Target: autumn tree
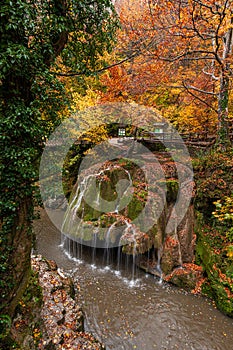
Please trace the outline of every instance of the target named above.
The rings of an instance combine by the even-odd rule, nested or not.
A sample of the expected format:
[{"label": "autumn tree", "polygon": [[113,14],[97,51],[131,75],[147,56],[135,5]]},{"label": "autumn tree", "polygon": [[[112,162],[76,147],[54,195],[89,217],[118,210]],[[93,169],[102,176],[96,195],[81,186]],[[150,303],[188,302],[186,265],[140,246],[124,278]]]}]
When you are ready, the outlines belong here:
[{"label": "autumn tree", "polygon": [[[0,58],[1,134],[1,237],[0,241],[1,245],[0,267],[1,271],[1,313],[12,315],[18,300],[26,285],[30,262],[30,256],[32,244],[32,233],[31,226],[33,218],[33,204],[36,190],[34,184],[38,176],[38,163],[46,139],[56,125],[60,122],[58,113],[68,101],[62,81],[58,79],[62,67],[67,71],[75,71],[81,74],[88,74],[95,66],[103,52],[110,49],[114,34],[114,30],[117,20],[111,1],[105,0],[90,1],[56,0],[45,1],[35,0],[2,0],[0,10],[1,19],[0,28]],[[0,324],[5,320],[0,318]]]},{"label": "autumn tree", "polygon": [[[122,30],[119,34],[118,54],[121,58],[128,58],[128,63],[124,66],[128,76],[128,83],[126,92],[130,98],[137,96],[147,96],[143,102],[153,94],[161,94],[162,100],[166,94],[177,96],[180,104],[195,101],[196,107],[190,109],[197,113],[201,109],[205,120],[217,113],[218,121],[218,143],[224,147],[229,143],[228,127],[229,113],[228,114],[229,96],[232,85],[232,64],[233,26],[232,1],[194,0],[184,0],[168,1],[152,0],[132,1],[118,1],[118,8],[122,24]],[[121,76],[126,80],[126,72]],[[177,94],[173,90],[177,88]],[[107,87],[110,82],[106,81]],[[111,73],[107,73],[109,78]]]}]

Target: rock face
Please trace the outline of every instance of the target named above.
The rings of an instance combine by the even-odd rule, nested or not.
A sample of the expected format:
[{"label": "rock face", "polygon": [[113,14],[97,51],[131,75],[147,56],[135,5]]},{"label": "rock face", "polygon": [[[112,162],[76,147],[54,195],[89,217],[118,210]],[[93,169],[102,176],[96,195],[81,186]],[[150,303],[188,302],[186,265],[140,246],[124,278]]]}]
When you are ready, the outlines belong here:
[{"label": "rock face", "polygon": [[161,264],[162,271],[166,275],[172,272],[174,268],[182,267],[184,263],[189,263],[193,262],[194,256],[195,241],[194,226],[194,209],[191,203],[182,221],[173,231],[168,234],[165,234],[162,239],[163,243],[162,247]]},{"label": "rock face", "polygon": [[[93,246],[93,241],[108,247],[122,245],[122,251],[127,254],[137,255],[137,264],[149,272],[161,275],[168,280],[170,275],[178,268],[184,272],[186,264],[193,264],[195,247],[194,220],[194,210],[192,202],[194,194],[193,189],[192,170],[187,166],[176,163],[162,154],[156,154],[156,159],[161,158],[159,162],[147,161],[146,169],[138,166],[128,160],[115,161],[107,164],[95,175],[91,174],[83,183],[86,186],[76,185],[70,201],[71,205],[66,214],[65,222],[63,226],[65,235],[68,235],[71,239],[81,242],[80,239]],[[184,274],[180,273],[171,279],[175,284],[179,284],[181,279],[187,280],[187,270]],[[91,189],[90,177],[96,177],[96,187],[99,191]],[[82,229],[79,228],[82,221]],[[99,207],[95,206],[98,201]],[[120,188],[116,187],[121,183]],[[107,238],[108,242],[103,243]],[[122,171],[122,167],[127,170]]]},{"label": "rock face", "polygon": [[195,248],[196,236],[194,233],[194,208],[192,204],[190,204],[186,213],[183,219],[176,229],[169,233],[165,233],[164,224],[169,218],[168,214],[173,208],[170,203],[170,210],[164,210],[158,223],[155,237],[157,241],[162,242],[158,248],[155,244],[152,249],[152,257],[147,257],[143,255],[139,257],[137,263],[139,267],[150,273],[161,277],[165,280],[181,287],[190,289],[194,289],[199,280],[203,277],[201,271],[197,266],[193,264],[195,257]]},{"label": "rock face", "polygon": [[[184,186],[180,190],[174,163],[169,162],[164,164],[167,184],[167,193],[164,208],[157,223],[152,231],[152,235],[154,239],[151,257],[140,256],[138,260],[138,265],[146,271],[157,276],[161,277],[165,280],[183,288],[194,289],[202,277],[202,270],[193,263],[195,259],[195,254],[196,236],[194,232],[194,227],[195,221],[193,200],[194,194],[194,184],[190,182],[186,182]],[[178,192],[181,198],[187,196],[187,191],[191,196],[189,205],[185,207],[181,204],[178,210],[184,213],[181,221],[176,225],[176,221],[179,213],[176,207]],[[168,231],[168,222],[173,223]],[[184,167],[183,171],[187,171]]]}]

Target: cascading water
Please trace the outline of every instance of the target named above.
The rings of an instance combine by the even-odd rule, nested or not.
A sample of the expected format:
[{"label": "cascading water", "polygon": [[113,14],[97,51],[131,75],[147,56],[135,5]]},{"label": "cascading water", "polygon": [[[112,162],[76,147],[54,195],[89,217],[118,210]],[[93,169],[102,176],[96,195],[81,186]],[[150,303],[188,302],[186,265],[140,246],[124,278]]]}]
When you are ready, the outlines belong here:
[{"label": "cascading water", "polygon": [[[119,262],[115,264],[120,266],[122,258],[126,254],[125,261],[130,260],[132,265],[132,279],[136,274],[135,264],[146,271],[151,273],[161,280],[163,278],[167,279],[177,269],[177,279],[186,278],[184,274],[189,273],[191,277],[193,272],[186,269],[185,264],[193,262],[195,238],[193,227],[193,205],[189,207],[183,221],[177,226],[176,195],[176,179],[169,180],[170,169],[165,179],[161,171],[161,166],[157,163],[147,163],[147,177],[143,167],[128,160],[118,159],[112,162],[108,162],[84,171],[79,178],[81,179],[75,186],[62,226],[62,231],[67,240],[75,241],[77,243],[64,245],[70,255],[82,260],[82,251],[86,245],[91,247],[92,264],[95,264],[97,248],[102,248],[102,264],[112,265],[114,259]],[[173,222],[174,226],[169,232],[166,232],[167,222]],[[170,182],[168,194],[166,194],[168,180]],[[116,247],[117,254],[111,250]],[[151,256],[146,258],[148,251]],[[148,177],[151,182],[146,182]],[[197,278],[201,277],[197,273]]]},{"label": "cascading water", "polygon": [[[76,187],[75,193],[71,199],[70,204],[65,214],[62,229],[62,247],[70,257],[82,260],[82,252],[86,245],[91,247],[92,265],[94,268],[97,257],[97,249],[101,245],[102,264],[109,268],[114,263],[116,272],[119,271],[123,260],[125,264],[132,265],[132,280],[134,280],[136,273],[135,261],[136,257],[136,234],[135,225],[130,223],[130,219],[121,214],[120,211],[125,204],[132,191],[131,189],[133,181],[129,171],[118,166],[105,168],[97,173],[85,176]],[[106,172],[120,171],[121,177],[115,187],[115,191],[118,195],[114,202],[114,206],[110,206],[111,211],[107,208],[108,204],[106,200],[103,200],[103,193],[102,188],[103,180],[106,180]],[[121,257],[123,256],[121,242],[122,237],[127,237],[129,234],[133,245],[132,258],[130,258],[126,255],[124,259]],[[98,216],[93,225],[91,224],[91,220],[85,222],[85,216],[90,208],[87,208],[85,198],[90,204],[90,196],[92,203],[92,208],[98,212]],[[101,216],[107,210],[107,216],[116,221],[108,224],[108,227],[101,227]],[[88,235],[84,225],[90,225],[90,229]],[[95,180],[99,180],[97,184]]]},{"label": "cascading water", "polygon": [[[132,185],[132,180],[129,171],[124,169],[124,173],[127,175],[128,179],[122,179],[116,184],[116,188],[117,198],[114,200],[104,200],[101,196],[101,187],[105,178],[103,173],[113,169],[111,168],[107,168],[95,174],[86,175],[81,182],[79,181],[75,191],[65,215],[62,227],[62,232],[69,236],[70,235],[74,240],[78,240],[83,238],[80,233],[81,233],[80,229],[83,223],[83,219],[85,206],[85,201],[91,205],[92,209],[95,209],[101,213],[114,213],[118,214],[121,206],[125,199],[130,196],[129,190]],[[96,182],[99,178],[98,187],[96,187]],[[115,167],[115,169],[122,169],[119,167]],[[80,216],[80,209],[82,214]]]}]

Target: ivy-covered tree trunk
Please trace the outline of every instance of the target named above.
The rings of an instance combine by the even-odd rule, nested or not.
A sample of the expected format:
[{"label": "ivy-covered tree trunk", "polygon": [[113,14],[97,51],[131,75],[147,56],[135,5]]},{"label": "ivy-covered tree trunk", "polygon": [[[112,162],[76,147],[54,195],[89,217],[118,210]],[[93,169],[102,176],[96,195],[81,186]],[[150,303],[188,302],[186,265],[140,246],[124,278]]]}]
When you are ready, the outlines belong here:
[{"label": "ivy-covered tree trunk", "polygon": [[3,253],[5,258],[4,265],[7,270],[1,282],[3,287],[3,291],[1,295],[2,300],[1,301],[3,309],[0,311],[3,313],[12,316],[20,298],[26,286],[30,269],[30,257],[32,245],[31,222],[30,216],[32,215],[32,206],[31,197],[23,198],[18,204],[18,209],[17,207],[15,218],[12,223],[12,228],[6,236],[5,239],[7,246]]},{"label": "ivy-covered tree trunk", "polygon": [[233,39],[233,13],[232,9],[229,4],[226,3],[226,8],[229,12],[229,23],[227,23],[226,30],[222,40],[223,45],[221,62],[219,60],[220,66],[220,83],[218,99],[218,132],[217,145],[221,148],[225,149],[225,148],[229,147],[230,143],[229,135],[228,114],[229,97],[230,83],[230,78],[232,75],[232,71],[230,63],[232,59]]},{"label": "ivy-covered tree trunk", "polygon": [[221,148],[226,148],[230,145],[228,121],[228,115],[229,93],[229,75],[224,72],[223,72],[220,79],[220,88],[218,98],[218,126],[217,141],[217,145]]},{"label": "ivy-covered tree trunk", "polygon": [[[10,56],[10,64],[16,61],[15,65],[12,64],[10,71],[2,77],[1,86],[1,153],[1,192],[2,196],[1,209],[1,239],[0,258],[1,280],[1,313],[5,313],[12,316],[15,308],[25,288],[30,267],[30,257],[32,242],[31,226],[33,211],[32,197],[33,191],[32,185],[35,180],[35,156],[38,152],[39,137],[35,138],[36,115],[31,105],[35,97],[31,91],[33,75],[30,71],[30,64],[26,68],[27,63],[22,54],[27,52],[28,48],[28,40],[24,29],[21,23],[17,29],[13,28],[8,32],[6,37],[3,33],[1,44],[13,50]],[[9,23],[10,18],[6,16],[3,20]],[[17,63],[18,59],[21,63],[20,67]],[[37,150],[35,145],[37,142]]]}]

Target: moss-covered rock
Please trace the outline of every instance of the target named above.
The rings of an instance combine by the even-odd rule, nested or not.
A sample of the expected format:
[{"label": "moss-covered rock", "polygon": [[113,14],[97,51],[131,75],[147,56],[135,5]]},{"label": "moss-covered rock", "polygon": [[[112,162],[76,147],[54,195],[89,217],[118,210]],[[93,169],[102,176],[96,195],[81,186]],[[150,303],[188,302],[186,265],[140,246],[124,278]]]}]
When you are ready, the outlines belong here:
[{"label": "moss-covered rock", "polygon": [[183,266],[173,270],[171,274],[164,277],[165,281],[172,283],[176,285],[181,288],[189,290],[194,290],[198,284],[203,278],[203,272],[201,267],[197,265],[193,264],[183,264]]},{"label": "moss-covered rock", "polygon": [[223,240],[220,245],[219,238],[219,232],[214,230],[211,233],[207,227],[203,226],[203,228],[199,230],[198,235],[197,251],[196,258],[202,266],[205,274],[207,278],[205,282],[202,286],[203,293],[214,300],[218,308],[223,312],[229,316],[233,318],[233,283],[232,264],[232,260],[227,257],[224,247],[226,243],[225,244]]},{"label": "moss-covered rock", "polygon": [[[88,170],[88,174],[83,177],[83,185],[76,184],[70,201],[72,205],[68,209],[63,231],[71,239],[88,242],[94,242],[105,246],[110,243],[122,245],[122,251],[128,254],[139,255],[154,249],[161,262],[162,269],[165,275],[169,274],[177,267],[185,263],[191,263],[193,259],[195,242],[195,237],[193,229],[194,224],[193,205],[178,210],[184,210],[185,216],[181,223],[176,227],[178,213],[176,213],[174,207],[178,196],[191,195],[188,186],[192,186],[189,167],[180,164],[180,168],[183,178],[189,179],[181,189],[177,176],[177,171],[175,163],[167,153],[158,154],[159,162],[148,163],[146,169],[146,175],[135,160],[124,159],[109,161],[94,169]],[[167,223],[171,220],[174,227],[173,232],[166,232]],[[146,179],[149,175],[150,183]],[[104,242],[107,237],[108,243]]]},{"label": "moss-covered rock", "polygon": [[231,229],[232,225],[231,218],[231,200],[233,192],[232,174],[233,170],[233,163],[232,161],[233,155],[232,151],[219,152],[214,151],[194,161],[194,166],[197,185],[197,195],[195,199],[196,217],[197,215],[196,226],[197,239],[196,254],[196,262],[202,265],[206,279],[205,283],[202,286],[202,292],[213,299],[220,310],[229,316],[233,317],[233,254],[231,253],[232,241]]}]

